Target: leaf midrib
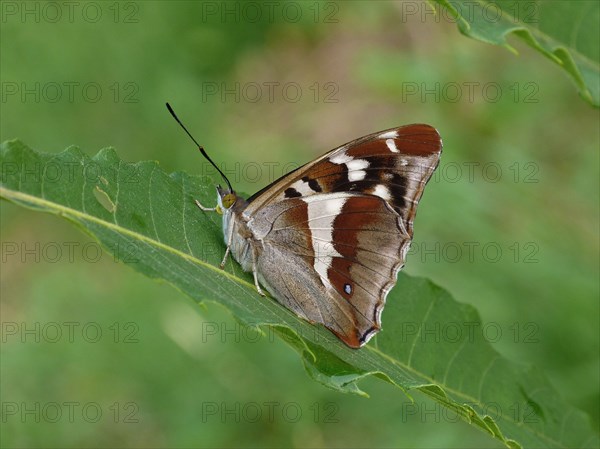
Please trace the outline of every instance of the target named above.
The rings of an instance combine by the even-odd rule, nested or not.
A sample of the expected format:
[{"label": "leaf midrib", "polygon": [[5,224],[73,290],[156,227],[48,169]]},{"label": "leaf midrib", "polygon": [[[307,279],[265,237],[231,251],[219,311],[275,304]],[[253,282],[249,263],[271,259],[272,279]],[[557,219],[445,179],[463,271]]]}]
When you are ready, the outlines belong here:
[{"label": "leaf midrib", "polygon": [[23,201],[36,204],[54,210],[65,215],[71,215],[79,218],[83,220],[92,222],[117,232],[163,249],[188,261],[192,262],[209,269],[232,280],[249,287],[254,287],[254,285],[230,273],[193,256],[153,239],[131,230],[79,211],[47,200],[5,188],[0,185],[0,195],[8,198],[12,197]]}]

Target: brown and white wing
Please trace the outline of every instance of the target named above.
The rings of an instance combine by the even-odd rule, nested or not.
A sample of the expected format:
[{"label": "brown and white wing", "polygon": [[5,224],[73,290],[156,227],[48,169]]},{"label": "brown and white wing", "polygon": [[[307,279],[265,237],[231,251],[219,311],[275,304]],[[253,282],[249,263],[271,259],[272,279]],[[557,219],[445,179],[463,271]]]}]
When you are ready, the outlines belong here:
[{"label": "brown and white wing", "polygon": [[261,209],[248,224],[263,242],[257,261],[260,280],[281,304],[310,321],[323,324],[349,346],[355,348],[362,347],[381,327],[381,315],[387,294],[396,283],[397,273],[403,266],[410,243],[410,238],[399,215],[381,197],[350,192],[342,192],[287,199]]},{"label": "brown and white wing", "polygon": [[349,346],[357,348],[365,344],[381,327],[381,315],[387,294],[396,282],[397,272],[403,266],[413,233],[413,221],[420,198],[439,161],[442,145],[438,132],[430,125],[409,125],[372,134],[344,145],[287,175],[251,197],[242,213],[258,245],[257,264],[259,279],[280,303],[310,321],[323,324]]},{"label": "brown and white wing", "polygon": [[248,199],[249,203],[243,213],[248,219],[259,210],[271,204],[294,198],[305,198],[316,195],[335,192],[350,192],[374,195],[386,201],[402,219],[408,234],[412,236],[412,226],[418,203],[424,188],[438,164],[442,148],[441,137],[435,128],[424,124],[412,124],[374,133],[343,145],[327,153],[318,159],[286,175]]}]

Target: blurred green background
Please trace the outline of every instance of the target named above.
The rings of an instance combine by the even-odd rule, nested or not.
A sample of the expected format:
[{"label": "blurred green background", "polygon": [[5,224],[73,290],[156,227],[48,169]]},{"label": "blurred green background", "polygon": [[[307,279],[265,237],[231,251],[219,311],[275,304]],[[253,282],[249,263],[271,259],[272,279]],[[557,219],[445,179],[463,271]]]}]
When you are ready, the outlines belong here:
[{"label": "blurred green background", "polygon": [[[157,159],[166,170],[208,174],[207,184],[218,180],[163,107],[168,100],[195,135],[228,172],[238,190],[250,194],[290,169],[358,136],[401,124],[424,122],[437,126],[445,142],[442,163],[424,196],[416,222],[415,240],[405,271],[428,277],[479,310],[495,347],[508,358],[540,367],[569,402],[589,413],[596,429],[599,421],[599,313],[598,246],[599,112],[582,101],[565,73],[517,40],[512,41],[520,55],[462,37],[451,20],[422,13],[428,6],[417,2],[417,14],[408,14],[402,2],[278,3],[271,5],[214,2],[78,2],[70,8],[59,2],[3,2],[1,35],[1,140],[18,138],[34,149],[56,153],[74,144],[90,155],[110,145],[127,161]],[[417,393],[412,404],[398,389],[374,378],[362,383],[370,398],[341,395],[309,379],[296,353],[275,337],[241,329],[227,312],[213,303],[201,308],[168,285],[154,283],[105,255],[99,257],[90,239],[65,222],[2,202],[2,288],[1,443],[3,447],[500,447],[497,443]]]}]

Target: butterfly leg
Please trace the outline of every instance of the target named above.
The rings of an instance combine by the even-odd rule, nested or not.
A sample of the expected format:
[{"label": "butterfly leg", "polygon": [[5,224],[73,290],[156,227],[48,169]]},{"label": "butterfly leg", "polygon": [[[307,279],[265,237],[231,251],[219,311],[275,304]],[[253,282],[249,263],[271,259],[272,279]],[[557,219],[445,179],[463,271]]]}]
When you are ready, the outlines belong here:
[{"label": "butterfly leg", "polygon": [[251,245],[252,257],[252,270],[254,278],[255,286],[259,295],[264,296],[266,296],[259,284],[258,279],[257,264],[256,257],[256,253],[255,249]]},{"label": "butterfly leg", "polygon": [[227,246],[225,254],[223,259],[219,267],[223,270],[230,252],[233,240],[233,236],[234,226],[230,226],[229,228],[229,232],[227,242]]},{"label": "butterfly leg", "polygon": [[201,204],[198,200],[194,200],[196,205],[203,211],[207,212],[211,212],[216,211],[216,207],[212,208],[206,207]]}]

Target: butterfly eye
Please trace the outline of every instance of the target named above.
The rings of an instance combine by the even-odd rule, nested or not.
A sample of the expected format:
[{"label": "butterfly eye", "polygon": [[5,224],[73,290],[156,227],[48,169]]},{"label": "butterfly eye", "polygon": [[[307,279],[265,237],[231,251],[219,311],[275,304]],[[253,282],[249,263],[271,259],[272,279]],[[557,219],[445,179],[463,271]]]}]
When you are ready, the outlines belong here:
[{"label": "butterfly eye", "polygon": [[236,200],[236,198],[235,194],[231,193],[225,195],[222,199],[222,204],[225,209],[230,209],[228,208],[232,207]]}]

